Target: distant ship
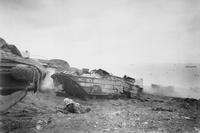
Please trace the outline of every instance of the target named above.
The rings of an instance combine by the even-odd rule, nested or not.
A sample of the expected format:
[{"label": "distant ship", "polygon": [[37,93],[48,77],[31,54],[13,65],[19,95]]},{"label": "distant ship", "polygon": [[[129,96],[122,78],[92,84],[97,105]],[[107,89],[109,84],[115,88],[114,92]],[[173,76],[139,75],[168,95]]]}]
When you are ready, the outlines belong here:
[{"label": "distant ship", "polygon": [[189,68],[197,68],[197,66],[193,65],[187,65],[184,67]]}]

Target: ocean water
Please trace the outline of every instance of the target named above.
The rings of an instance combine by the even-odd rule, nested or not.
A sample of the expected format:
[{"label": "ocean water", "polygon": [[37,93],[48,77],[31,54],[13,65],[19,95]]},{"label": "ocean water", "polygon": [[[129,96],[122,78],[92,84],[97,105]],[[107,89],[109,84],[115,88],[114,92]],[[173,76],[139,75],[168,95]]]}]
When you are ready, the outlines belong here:
[{"label": "ocean water", "polygon": [[[159,94],[173,96],[183,97],[200,98],[200,64],[132,64],[128,66],[122,65],[120,65],[116,66],[115,68],[116,72],[118,68],[119,72],[118,75],[122,75],[122,73],[126,73],[130,76],[137,78],[143,78],[143,80],[144,90],[151,93],[156,93],[154,92],[159,91]],[[151,87],[152,84],[156,84],[160,86],[160,89],[156,88],[156,89]]]},{"label": "ocean water", "polygon": [[131,73],[137,77],[142,77],[144,80],[144,84],[147,85],[154,83],[158,84],[175,86],[176,87],[183,87],[187,88],[200,86],[200,65],[198,64],[193,65],[195,64],[190,65],[186,64],[156,64],[152,65],[143,65],[138,66],[133,64],[131,69],[133,69]]}]

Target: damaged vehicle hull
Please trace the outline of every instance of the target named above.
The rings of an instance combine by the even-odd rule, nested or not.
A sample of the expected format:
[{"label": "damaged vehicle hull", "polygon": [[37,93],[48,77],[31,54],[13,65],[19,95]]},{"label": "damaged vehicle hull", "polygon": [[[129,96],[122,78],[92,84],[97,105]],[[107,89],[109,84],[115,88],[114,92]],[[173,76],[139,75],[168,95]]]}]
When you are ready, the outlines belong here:
[{"label": "damaged vehicle hull", "polygon": [[138,93],[140,88],[137,87],[133,85],[134,84],[129,82],[131,81],[127,81],[123,78],[113,76],[109,76],[109,78],[97,78],[91,77],[77,76],[64,73],[60,72],[62,73],[56,73],[53,75],[52,76],[55,85],[62,85],[62,87],[66,94],[77,97],[82,98],[101,97],[105,98],[110,98],[119,97],[125,94],[127,94],[130,96],[132,96],[128,93],[132,93],[136,94]]},{"label": "damaged vehicle hull", "polygon": [[20,51],[15,47],[11,50],[7,48],[8,43],[7,45],[4,40],[0,39],[1,48],[0,51],[1,56],[0,71],[0,113],[4,113],[5,112],[14,105],[25,97],[28,91],[34,91],[34,92],[39,88],[43,78],[44,78],[45,74],[45,70],[42,65],[39,64],[39,63],[32,59],[24,58],[19,54],[14,54],[17,52],[11,52],[14,51]]},{"label": "damaged vehicle hull", "polygon": [[[28,90],[29,91],[33,91],[35,92],[40,86],[41,82],[44,77],[44,72],[41,67],[37,67],[36,62],[31,61],[27,61],[29,60],[18,57],[12,57],[6,58],[5,56],[0,56],[2,57],[0,67],[0,102],[1,100],[0,107],[0,113],[4,112],[14,105],[26,96]],[[2,51],[1,50],[1,55],[2,55]]]}]

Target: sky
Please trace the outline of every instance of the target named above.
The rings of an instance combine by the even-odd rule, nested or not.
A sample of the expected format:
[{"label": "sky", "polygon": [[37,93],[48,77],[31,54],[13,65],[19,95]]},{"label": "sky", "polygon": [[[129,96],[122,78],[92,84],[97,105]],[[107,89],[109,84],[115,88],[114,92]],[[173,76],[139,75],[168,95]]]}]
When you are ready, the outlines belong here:
[{"label": "sky", "polygon": [[0,0],[0,36],[5,39],[8,43],[14,44],[21,50],[28,50],[33,57],[48,59],[58,58],[68,61],[71,66],[82,68],[84,67],[93,68],[103,68],[116,73],[116,71],[125,72],[122,67],[115,67],[120,65],[127,66],[138,64],[189,63],[200,63],[200,1],[198,0]]}]

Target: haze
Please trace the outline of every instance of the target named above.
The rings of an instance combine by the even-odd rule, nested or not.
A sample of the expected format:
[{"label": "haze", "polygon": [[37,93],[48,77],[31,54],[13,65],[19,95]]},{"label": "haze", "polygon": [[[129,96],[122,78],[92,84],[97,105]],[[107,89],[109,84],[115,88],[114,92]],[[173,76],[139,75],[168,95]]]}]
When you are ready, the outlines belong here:
[{"label": "haze", "polygon": [[98,68],[103,68],[119,75],[128,71],[119,66],[129,66],[136,64],[191,63],[200,63],[200,37],[200,0],[83,0],[0,0],[0,36],[9,42],[15,44],[20,50],[30,50],[32,57],[52,59],[50,58],[58,58],[63,59],[69,62],[71,66],[79,67]]}]

